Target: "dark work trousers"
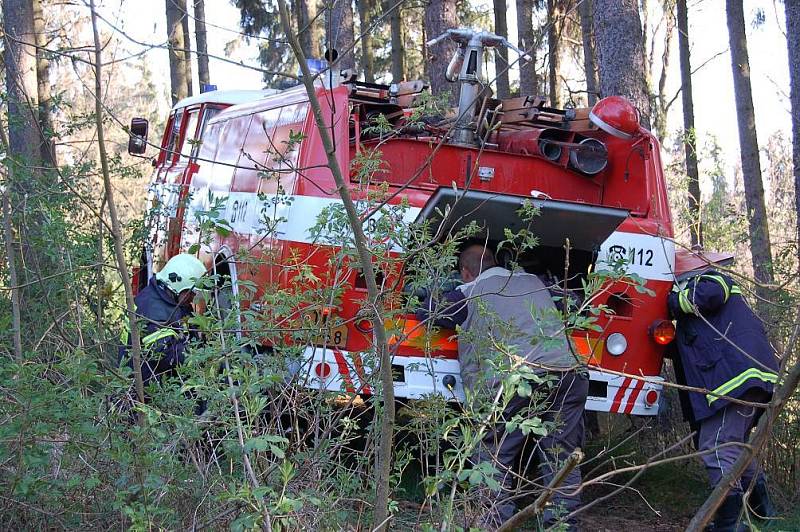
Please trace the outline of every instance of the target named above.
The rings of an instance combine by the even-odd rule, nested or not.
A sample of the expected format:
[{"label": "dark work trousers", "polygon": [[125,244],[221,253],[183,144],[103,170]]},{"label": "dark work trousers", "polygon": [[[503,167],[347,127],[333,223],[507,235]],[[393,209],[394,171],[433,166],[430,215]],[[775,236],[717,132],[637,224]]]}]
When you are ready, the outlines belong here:
[{"label": "dark work trousers", "polygon": [[[540,386],[539,395],[547,393],[547,398],[542,405],[534,404],[532,413],[546,422],[554,423],[556,428],[536,442],[535,450],[540,466],[539,482],[546,486],[552,479],[571,452],[577,447],[583,446],[584,432],[583,417],[588,390],[588,377],[573,371],[550,373],[558,380]],[[517,509],[512,492],[514,475],[513,471],[514,463],[523,448],[526,438],[520,429],[510,433],[506,432],[503,424],[499,424],[483,438],[480,450],[472,457],[475,463],[492,461],[498,472],[496,479],[502,487],[500,494],[492,496],[496,501],[489,513],[482,518],[482,526],[496,527],[512,517]],[[551,498],[551,502],[542,517],[545,524],[556,522],[557,516],[568,514],[580,505],[579,495],[567,496],[562,493],[575,490],[581,483],[580,469],[575,467]],[[517,396],[510,403],[502,415],[509,421],[513,416],[531,405],[531,399]],[[567,525],[575,525],[572,520]]]},{"label": "dark work trousers", "polygon": [[[750,432],[757,420],[761,410],[751,406],[729,403],[712,416],[701,421],[699,430],[698,445],[700,451],[714,450],[701,456],[707,471],[711,485],[716,486],[721,479],[732,467],[741,454],[742,446],[731,446],[718,448],[721,444],[733,442],[746,443]],[[741,477],[730,490],[730,495],[741,495],[743,492],[760,473],[756,460],[752,460]],[[770,399],[766,392],[754,389],[742,395],[741,400],[764,403]]]}]

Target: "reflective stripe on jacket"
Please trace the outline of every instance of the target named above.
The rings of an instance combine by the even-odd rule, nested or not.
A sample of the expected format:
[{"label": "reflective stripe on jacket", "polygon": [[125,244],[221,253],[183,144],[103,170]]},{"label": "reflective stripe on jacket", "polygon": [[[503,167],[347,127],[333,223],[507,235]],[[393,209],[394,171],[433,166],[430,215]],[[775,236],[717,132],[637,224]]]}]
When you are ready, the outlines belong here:
[{"label": "reflective stripe on jacket", "polygon": [[[145,385],[158,375],[172,370],[185,360],[184,353],[188,339],[184,329],[183,320],[192,313],[191,307],[179,305],[177,296],[153,277],[145,288],[141,290],[135,299],[136,310],[141,334],[142,356],[142,374]],[[123,340],[120,355],[121,360],[126,358],[130,345],[129,333],[126,322],[120,339]],[[127,366],[132,367],[132,361],[126,360]]]},{"label": "reflective stripe on jacket", "polygon": [[761,322],[746,303],[739,288],[730,277],[715,271],[708,271],[690,279],[684,288],[676,286],[668,298],[669,310],[677,322],[676,346],[686,384],[708,390],[706,394],[689,392],[689,400],[692,414],[696,421],[704,420],[729,402],[722,396],[739,397],[751,388],[759,388],[771,394],[777,380],[778,362]]}]

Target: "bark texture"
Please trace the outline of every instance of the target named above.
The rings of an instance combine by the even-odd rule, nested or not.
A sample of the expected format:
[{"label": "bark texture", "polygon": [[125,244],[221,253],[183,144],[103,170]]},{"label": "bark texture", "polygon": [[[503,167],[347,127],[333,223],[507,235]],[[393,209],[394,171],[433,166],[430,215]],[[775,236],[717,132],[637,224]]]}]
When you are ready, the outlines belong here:
[{"label": "bark texture", "polygon": [[196,44],[198,67],[198,79],[200,85],[206,84],[210,84],[209,61],[207,43],[207,35],[205,19],[205,0],[194,0],[194,10],[195,28]]},{"label": "bark texture", "polygon": [[166,0],[166,14],[168,45],[170,69],[171,96],[173,105],[188,95],[187,88],[192,79],[187,79],[187,68],[185,64],[186,60],[184,30],[182,20],[186,10],[181,10],[179,2],[183,2],[185,9],[185,0]]},{"label": "bark texture", "polygon": [[32,4],[30,0],[3,0],[3,17],[5,33],[4,46],[4,60],[6,72],[6,85],[8,116],[8,132],[9,152],[16,162],[12,167],[12,179],[16,186],[25,188],[25,179],[13,179],[18,175],[25,172],[23,165],[34,165],[39,159],[40,136],[37,123],[38,111],[37,96],[38,92],[34,21]]},{"label": "bark texture", "polygon": [[321,35],[320,32],[320,24],[316,21],[317,11],[317,4],[316,0],[297,0],[293,3],[296,10],[296,18],[298,26],[298,31],[299,41],[307,57],[321,58],[323,54],[320,50]]},{"label": "bark texture", "polygon": [[793,147],[793,168],[796,212],[798,212],[796,226],[796,245],[798,261],[798,266],[800,270],[800,38],[800,2],[788,0],[784,2],[785,8],[787,43],[790,80],[790,93]]},{"label": "bark texture", "polygon": [[561,101],[559,87],[561,55],[560,41],[561,33],[561,6],[558,0],[547,0],[547,30],[548,52],[548,79],[549,97],[550,105],[557,108],[561,107]]},{"label": "bark texture", "polygon": [[354,27],[354,14],[351,0],[331,0],[327,7],[327,22],[326,26],[327,34],[326,41],[328,50],[334,49],[338,52],[337,66],[341,69],[355,69],[355,57],[354,48],[355,44]]},{"label": "bark texture", "polygon": [[[497,97],[501,99],[508,98],[510,93],[508,49],[503,46],[495,47],[495,63],[496,77]],[[507,15],[507,7],[506,0],[493,0],[494,12],[494,33],[501,36],[508,38]]]},{"label": "bark texture", "polygon": [[578,3],[583,49],[584,69],[586,77],[587,97],[587,103],[590,107],[594,105],[598,98],[598,86],[593,27],[592,4],[592,0],[583,0]]},{"label": "bark texture", "polygon": [[538,91],[535,67],[536,63],[536,39],[533,27],[533,0],[517,0],[517,17],[518,39],[518,47],[529,54],[533,60],[529,61],[522,58],[520,60],[520,95],[537,95]]},{"label": "bark texture", "polygon": [[[761,283],[773,283],[773,272],[770,238],[765,206],[763,186],[750,78],[750,70],[743,10],[741,0],[727,0],[726,7],[738,125],[742,169],[749,226],[749,231],[752,262],[755,279]],[[765,298],[768,292],[761,288],[759,295]]]},{"label": "bark texture", "polygon": [[45,21],[43,13],[41,0],[31,0],[37,49],[36,50],[37,94],[38,106],[38,121],[41,129],[40,142],[41,159],[46,165],[56,166],[54,135],[54,128],[52,120],[52,107],[49,71],[50,62],[46,52],[47,41]]},{"label": "bark texture", "polygon": [[189,18],[186,0],[174,0],[178,2],[178,6],[181,12],[181,25],[183,29],[184,41],[184,67],[186,71],[187,95],[192,97],[193,93],[192,83],[193,79],[191,53],[191,36],[189,26]]},{"label": "bark texture", "polygon": [[686,0],[677,0],[677,15],[680,67],[682,86],[683,126],[683,134],[686,170],[688,178],[688,209],[690,220],[691,243],[693,248],[702,248],[703,244],[702,228],[700,214],[700,191],[694,119],[694,113],[692,87],[687,5]]},{"label": "bark texture", "polygon": [[391,10],[390,17],[391,43],[391,66],[392,78],[395,83],[405,79],[405,71],[404,56],[405,52],[404,45],[403,32],[402,13],[401,9],[402,5],[402,0],[388,0],[386,5],[387,9]]},{"label": "bark texture", "polygon": [[372,31],[370,27],[372,22],[373,0],[356,0],[359,14],[361,47],[361,69],[363,73],[365,81],[372,83],[375,81],[374,72],[374,60],[373,47],[371,35]]},{"label": "bark texture", "polygon": [[[456,84],[449,83],[445,78],[446,69],[456,49],[456,45],[449,39],[445,39],[434,46],[427,48],[428,58],[428,68],[432,93],[438,95],[449,91],[449,102],[454,105],[458,96],[458,88]],[[434,39],[449,29],[458,27],[456,12],[456,0],[430,0],[425,9],[424,22],[426,37],[427,41]]]},{"label": "bark texture", "polygon": [[642,31],[637,0],[594,0],[593,15],[595,41],[598,59],[600,90],[601,96],[621,95],[631,100],[639,109],[643,125],[650,127],[651,106],[646,83],[644,53],[642,42]]}]

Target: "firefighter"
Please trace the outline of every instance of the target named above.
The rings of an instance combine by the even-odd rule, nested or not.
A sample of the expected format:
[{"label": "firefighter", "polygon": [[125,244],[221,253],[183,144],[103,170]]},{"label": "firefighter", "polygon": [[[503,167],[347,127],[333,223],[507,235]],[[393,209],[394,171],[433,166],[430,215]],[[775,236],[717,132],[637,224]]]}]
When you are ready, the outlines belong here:
[{"label": "firefighter", "polygon": [[[480,243],[467,246],[459,257],[459,272],[464,283],[436,300],[430,295],[416,315],[420,320],[432,319],[436,325],[448,328],[460,326],[458,348],[463,384],[469,400],[492,401],[502,380],[494,371],[507,353],[506,364],[528,363],[544,382],[534,387],[530,396],[515,395],[504,410],[502,419],[510,420],[517,414],[524,414],[531,405],[531,396],[544,397],[544,404],[537,406],[537,415],[546,423],[553,421],[555,428],[538,440],[535,451],[539,460],[543,484],[548,484],[567,456],[584,442],[583,416],[588,390],[588,376],[574,370],[577,361],[570,351],[561,320],[548,290],[536,275],[497,267],[494,255]],[[509,498],[514,476],[511,470],[527,439],[520,428],[507,433],[503,422],[489,429],[472,459],[474,463],[493,462],[497,472],[497,481],[502,486],[500,496],[491,513],[483,516],[483,524],[492,527],[508,520],[516,511],[516,504]],[[575,467],[563,483],[561,491],[555,492],[543,517],[545,525],[556,523],[558,517],[576,509],[580,502],[578,495],[565,495],[581,484],[580,470]],[[566,525],[574,531],[576,523],[571,519]]]},{"label": "firefighter", "polygon": [[[184,325],[184,320],[192,314],[192,303],[197,282],[205,273],[206,269],[202,262],[192,255],[186,254],[178,254],[171,258],[163,268],[151,278],[147,286],[139,292],[135,299],[137,315],[141,330],[142,359],[141,364],[142,377],[145,386],[167,374],[173,373],[176,367],[184,361],[184,351],[190,336]],[[130,338],[123,338],[122,359],[133,369],[132,360],[127,359],[130,342]]]},{"label": "firefighter", "polygon": [[[762,410],[756,407],[728,401],[728,397],[764,404],[770,400],[777,380],[778,362],[761,322],[747,304],[739,287],[730,277],[709,267],[710,260],[694,253],[686,267],[689,271],[676,284],[668,298],[669,311],[677,324],[674,361],[678,381],[712,393],[681,393],[685,416],[697,433],[695,441],[700,451],[710,451],[701,455],[711,483],[714,487],[730,469],[742,452],[739,446],[720,446],[726,443],[745,443]],[[775,511],[769,499],[764,476],[754,460],[732,488],[717,512],[710,528],[716,532],[740,530],[738,522],[743,503],[743,491],[752,485],[753,489],[749,501],[754,512],[761,517],[773,517]]]}]

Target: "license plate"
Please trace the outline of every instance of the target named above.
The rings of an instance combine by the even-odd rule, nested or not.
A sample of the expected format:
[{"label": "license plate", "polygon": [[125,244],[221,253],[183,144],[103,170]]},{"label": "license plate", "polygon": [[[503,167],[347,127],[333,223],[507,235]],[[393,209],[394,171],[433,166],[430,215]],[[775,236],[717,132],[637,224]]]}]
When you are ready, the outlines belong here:
[{"label": "license plate", "polygon": [[347,342],[348,330],[345,324],[340,326],[323,329],[323,333],[316,337],[315,344],[320,345],[333,346],[339,348],[345,348]]},{"label": "license plate", "polygon": [[321,319],[318,311],[314,310],[309,313],[308,318],[314,333],[311,341],[316,345],[337,347],[338,348],[345,348],[347,342],[348,332],[347,326],[343,324],[335,326],[329,326],[339,321],[333,316],[328,316],[327,319]]}]

